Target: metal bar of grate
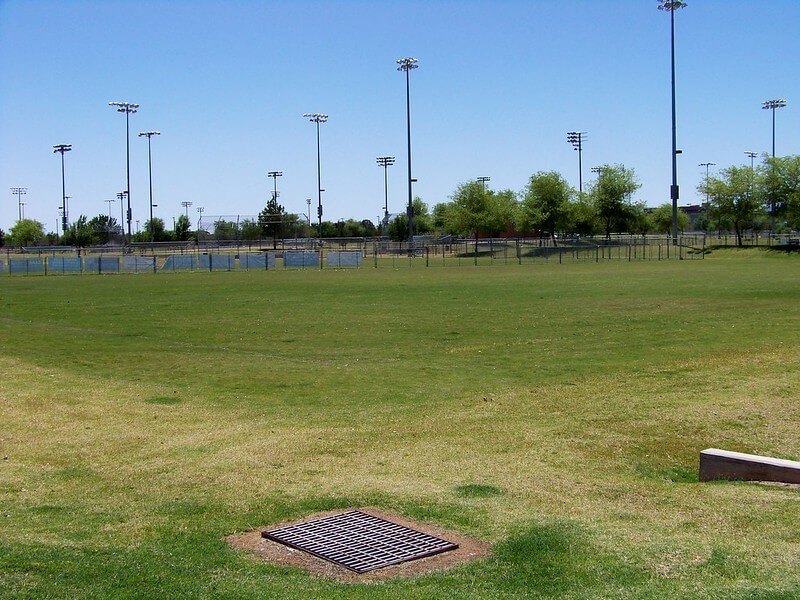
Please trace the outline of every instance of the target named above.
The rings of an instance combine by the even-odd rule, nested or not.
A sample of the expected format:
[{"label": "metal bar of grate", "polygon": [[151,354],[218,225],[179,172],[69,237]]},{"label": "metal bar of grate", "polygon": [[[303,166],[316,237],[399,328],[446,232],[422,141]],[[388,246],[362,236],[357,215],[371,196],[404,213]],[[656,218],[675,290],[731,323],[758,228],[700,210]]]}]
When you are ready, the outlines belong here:
[{"label": "metal bar of grate", "polygon": [[307,552],[356,572],[362,573],[456,549],[458,545],[425,533],[360,511],[349,511],[340,514],[262,532],[262,537]]}]

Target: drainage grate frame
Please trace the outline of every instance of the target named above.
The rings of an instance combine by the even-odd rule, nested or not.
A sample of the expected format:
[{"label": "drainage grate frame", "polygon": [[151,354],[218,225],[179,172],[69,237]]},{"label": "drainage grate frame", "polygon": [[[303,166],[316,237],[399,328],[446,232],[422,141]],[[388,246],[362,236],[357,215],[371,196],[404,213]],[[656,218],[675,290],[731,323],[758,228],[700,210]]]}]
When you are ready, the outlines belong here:
[{"label": "drainage grate frame", "polygon": [[353,510],[334,515],[262,532],[262,537],[308,553],[358,573],[363,573],[457,549],[459,545],[440,538],[358,510]]}]

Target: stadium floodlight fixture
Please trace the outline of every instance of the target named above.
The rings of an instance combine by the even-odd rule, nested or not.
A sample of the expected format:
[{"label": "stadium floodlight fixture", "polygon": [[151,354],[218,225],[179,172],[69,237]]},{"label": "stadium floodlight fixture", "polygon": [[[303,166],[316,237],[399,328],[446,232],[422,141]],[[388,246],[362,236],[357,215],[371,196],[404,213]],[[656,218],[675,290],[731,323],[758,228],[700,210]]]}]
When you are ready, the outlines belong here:
[{"label": "stadium floodlight fixture", "polygon": [[151,137],[155,135],[161,135],[160,131],[148,131],[144,132],[139,132],[138,136],[141,137],[146,136],[148,141],[148,161],[149,183],[150,223],[151,244],[154,241],[154,233],[155,233],[153,217],[153,209],[155,205],[153,203],[152,169]]},{"label": "stadium floodlight fixture", "polygon": [[751,165],[751,169],[755,168],[754,167],[754,160],[758,155],[758,153],[754,151],[745,151],[744,154],[750,158]]},{"label": "stadium floodlight fixture", "polygon": [[583,131],[571,131],[567,133],[567,140],[578,153],[579,161],[579,192],[582,196],[583,191],[582,188],[582,146],[583,142],[586,138],[587,132]]},{"label": "stadium floodlight fixture", "polygon": [[119,101],[108,102],[108,105],[114,108],[119,112],[125,114],[126,122],[126,181],[127,203],[127,232],[128,236],[127,241],[130,243],[132,233],[131,228],[132,217],[130,191],[130,133],[129,120],[130,114],[138,112],[139,104],[135,103]]},{"label": "stadium floodlight fixture", "polygon": [[54,153],[61,153],[61,159],[62,189],[62,205],[61,209],[62,217],[62,231],[66,233],[68,226],[68,214],[66,205],[65,178],[65,169],[64,154],[67,152],[72,150],[72,144],[59,144],[53,146],[54,150]]},{"label": "stadium floodlight fixture", "polygon": [[419,68],[418,59],[413,57],[406,57],[395,60],[398,65],[397,70],[401,72],[405,72],[406,78],[407,137],[407,161],[408,183],[408,202],[407,207],[408,229],[409,253],[412,252],[411,245],[413,237],[413,197],[412,186],[415,180],[412,176],[411,128],[410,105],[410,74],[411,70]]},{"label": "stadium floodlight fixture", "polygon": [[185,209],[185,214],[188,220],[188,208],[192,206],[194,202],[188,201],[183,201],[179,204]]},{"label": "stadium floodlight fixture", "polygon": [[780,98],[762,102],[762,109],[767,110],[771,110],[772,114],[772,156],[776,157],[775,144],[775,110],[787,106],[787,100]]},{"label": "stadium floodlight fixture", "polygon": [[23,212],[22,207],[24,204],[21,199],[22,196],[27,194],[27,189],[29,188],[23,187],[10,187],[12,194],[17,196],[18,202],[19,220],[22,220],[23,216]]},{"label": "stadium floodlight fixture", "polygon": [[672,217],[673,225],[672,229],[673,245],[678,245],[678,211],[679,189],[677,178],[677,157],[678,153],[677,146],[676,105],[675,48],[675,13],[678,9],[686,7],[687,3],[681,0],[659,0],[658,9],[670,13],[671,65],[671,109],[672,131],[672,181],[670,189],[670,195],[672,203]]},{"label": "stadium floodlight fixture", "polygon": [[303,117],[308,118],[310,122],[315,123],[316,129],[317,153],[318,197],[318,235],[321,244],[322,236],[322,218],[323,212],[321,199],[321,195],[324,190],[321,186],[321,164],[320,141],[320,124],[328,121],[328,115],[323,113],[304,113]]}]

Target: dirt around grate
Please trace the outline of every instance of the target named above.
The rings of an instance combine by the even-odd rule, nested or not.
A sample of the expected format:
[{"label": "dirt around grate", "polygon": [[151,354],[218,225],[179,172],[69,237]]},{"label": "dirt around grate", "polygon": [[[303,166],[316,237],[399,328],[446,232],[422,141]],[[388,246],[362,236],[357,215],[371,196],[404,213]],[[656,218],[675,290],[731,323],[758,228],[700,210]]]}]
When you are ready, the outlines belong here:
[{"label": "dirt around grate", "polygon": [[[347,509],[317,513],[303,518],[267,526],[227,536],[226,540],[229,546],[237,550],[244,550],[269,563],[301,568],[316,576],[348,583],[378,581],[399,577],[410,577],[433,572],[446,570],[487,556],[491,553],[491,547],[489,543],[471,538],[446,529],[415,521],[397,514],[374,508]],[[458,545],[457,549],[359,574],[348,569],[307,553],[261,537],[262,531],[295,524],[309,520],[331,516],[349,511],[356,510],[450,541]]]}]

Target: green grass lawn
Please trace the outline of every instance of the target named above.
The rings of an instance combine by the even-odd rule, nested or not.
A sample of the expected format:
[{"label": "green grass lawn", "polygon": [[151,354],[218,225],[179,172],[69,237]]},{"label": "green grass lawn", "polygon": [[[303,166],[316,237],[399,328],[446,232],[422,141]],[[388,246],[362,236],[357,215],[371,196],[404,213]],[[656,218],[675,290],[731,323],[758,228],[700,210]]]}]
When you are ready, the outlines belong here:
[{"label": "green grass lawn", "polygon": [[[800,344],[800,258],[756,251],[714,252],[705,261],[575,263],[496,267],[333,270],[1,278],[0,295],[0,597],[228,598],[800,598],[800,491],[745,483],[697,484],[698,451],[711,446],[800,460]],[[495,543],[493,557],[443,573],[375,584],[347,585],[314,578],[298,570],[268,565],[225,546],[226,534],[334,508],[375,505]]]}]

